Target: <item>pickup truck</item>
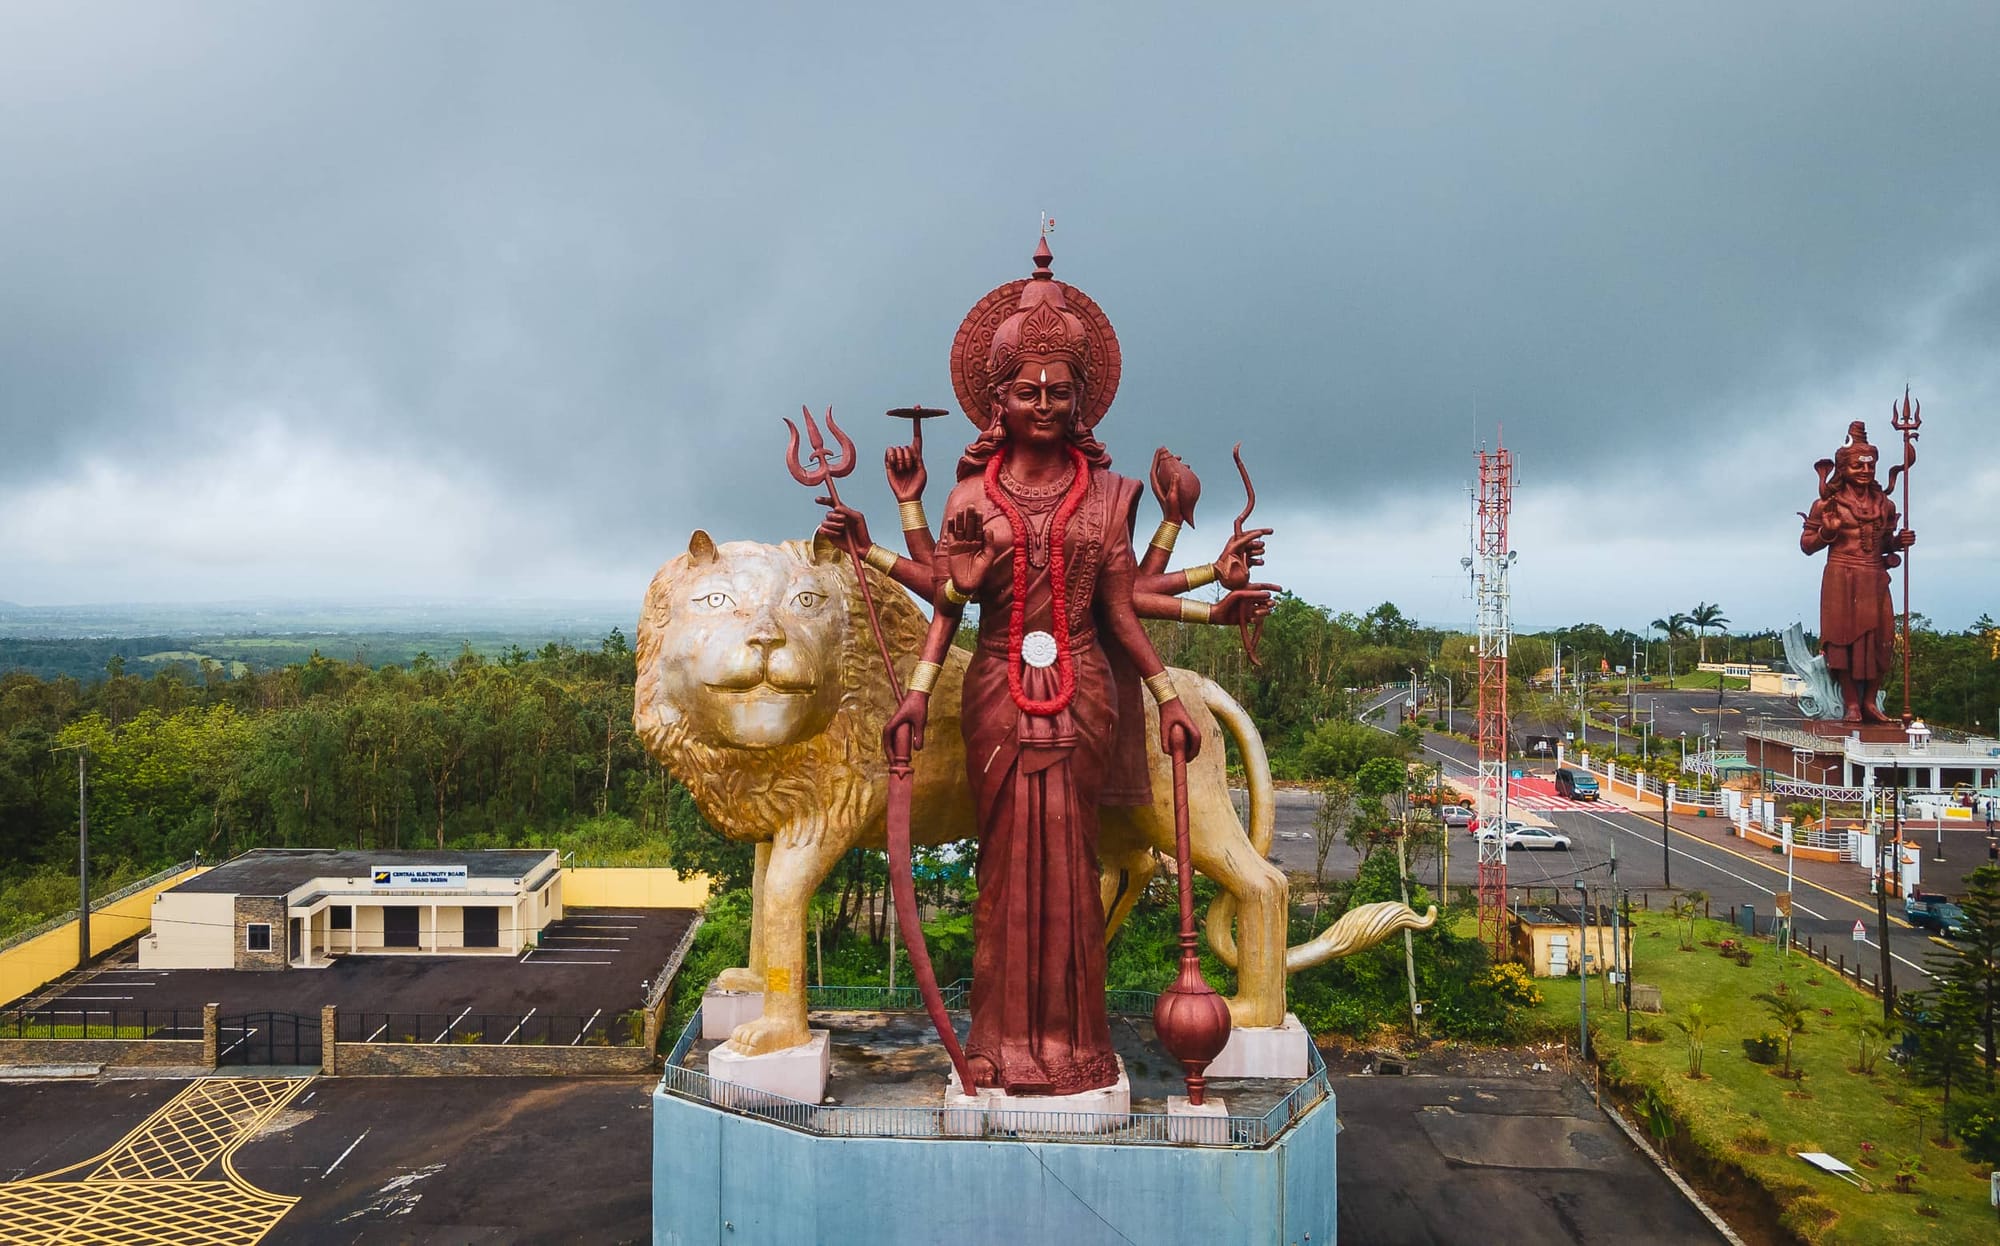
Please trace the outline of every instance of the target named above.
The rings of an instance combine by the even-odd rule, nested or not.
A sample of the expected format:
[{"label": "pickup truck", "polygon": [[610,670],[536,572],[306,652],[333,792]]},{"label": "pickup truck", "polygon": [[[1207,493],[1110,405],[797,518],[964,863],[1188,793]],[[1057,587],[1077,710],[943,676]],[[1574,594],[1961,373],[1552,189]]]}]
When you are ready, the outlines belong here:
[{"label": "pickup truck", "polygon": [[1965,916],[1961,908],[1940,895],[1917,892],[1904,898],[1905,919],[1911,926],[1953,938],[1962,936],[1966,926]]}]

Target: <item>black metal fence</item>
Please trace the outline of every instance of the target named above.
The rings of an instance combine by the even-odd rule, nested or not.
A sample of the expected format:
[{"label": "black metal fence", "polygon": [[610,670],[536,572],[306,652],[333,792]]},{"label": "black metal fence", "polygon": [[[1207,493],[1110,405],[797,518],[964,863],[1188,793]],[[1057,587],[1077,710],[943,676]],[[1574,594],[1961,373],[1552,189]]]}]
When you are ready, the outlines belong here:
[{"label": "black metal fence", "polygon": [[199,1009],[99,1009],[46,1007],[0,1013],[0,1038],[31,1039],[182,1039],[199,1040],[203,1038],[203,1012]]},{"label": "black metal fence", "polygon": [[366,1043],[633,1046],[643,1042],[643,1013],[635,1010],[623,1013],[600,1012],[587,1016],[565,1016],[539,1013],[517,1014],[442,1013],[438,1014],[342,1012],[336,1014],[336,1041]]}]

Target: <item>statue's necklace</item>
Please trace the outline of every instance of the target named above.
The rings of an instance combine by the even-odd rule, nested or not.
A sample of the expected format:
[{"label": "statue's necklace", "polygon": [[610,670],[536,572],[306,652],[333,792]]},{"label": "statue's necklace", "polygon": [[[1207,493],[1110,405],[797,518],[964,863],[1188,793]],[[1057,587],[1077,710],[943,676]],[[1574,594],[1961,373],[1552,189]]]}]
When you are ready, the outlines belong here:
[{"label": "statue's necklace", "polygon": [[1048,565],[1051,543],[1052,517],[1061,500],[1066,497],[1075,477],[1069,473],[1050,484],[1038,487],[1024,484],[1003,469],[1001,481],[1004,492],[1022,509],[1026,523],[1026,530],[1020,533],[1017,540],[1025,542],[1027,559],[1031,568],[1039,569]]},{"label": "statue's necklace", "polygon": [[[1021,510],[1001,483],[1005,452],[989,460],[984,476],[985,494],[1007,520],[1015,537],[1012,608],[1009,622],[1008,677],[1011,697],[1022,712],[1038,716],[1051,716],[1066,710],[1075,695],[1076,682],[1068,638],[1069,630],[1064,542],[1067,524],[1079,508],[1089,487],[1088,466],[1082,452],[1071,446],[1070,453],[1074,470],[1067,492],[1053,517],[1048,538],[1053,636],[1044,632],[1025,633],[1029,564],[1021,540],[1028,529]],[[1037,668],[1056,667],[1058,688],[1054,697],[1033,700],[1024,693],[1023,664],[1032,661]]]}]

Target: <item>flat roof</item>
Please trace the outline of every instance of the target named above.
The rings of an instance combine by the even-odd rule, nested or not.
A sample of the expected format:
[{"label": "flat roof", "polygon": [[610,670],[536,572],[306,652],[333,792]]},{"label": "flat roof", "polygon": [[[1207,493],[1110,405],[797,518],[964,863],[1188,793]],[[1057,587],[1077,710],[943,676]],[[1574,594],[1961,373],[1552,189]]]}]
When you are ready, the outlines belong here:
[{"label": "flat roof", "polygon": [[323,878],[367,878],[372,869],[391,866],[406,867],[464,866],[469,880],[521,880],[553,854],[552,849],[362,851],[326,849],[263,849],[250,850],[168,890],[180,893],[224,893],[263,897],[283,896],[313,880]]}]

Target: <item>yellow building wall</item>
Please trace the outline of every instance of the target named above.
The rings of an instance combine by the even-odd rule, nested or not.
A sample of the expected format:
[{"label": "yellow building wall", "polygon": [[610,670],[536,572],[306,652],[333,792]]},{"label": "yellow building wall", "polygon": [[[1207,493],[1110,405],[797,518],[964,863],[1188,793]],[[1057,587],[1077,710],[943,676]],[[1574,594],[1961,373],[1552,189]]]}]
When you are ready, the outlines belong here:
[{"label": "yellow building wall", "polygon": [[[78,941],[77,923],[72,921],[0,953],[0,1003],[12,1002],[77,967]],[[208,866],[198,866],[91,912],[91,955],[97,955],[149,929],[154,896],[206,870]]]},{"label": "yellow building wall", "polygon": [[675,871],[661,868],[567,868],[562,871],[560,905],[566,907],[699,908],[705,905],[710,893],[710,880],[704,875],[683,876]]}]

